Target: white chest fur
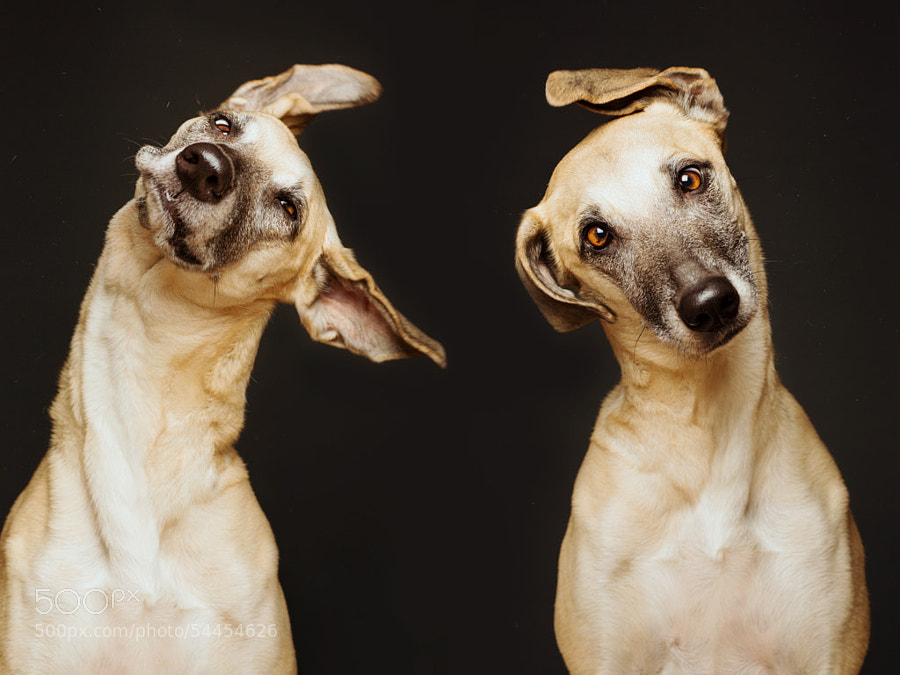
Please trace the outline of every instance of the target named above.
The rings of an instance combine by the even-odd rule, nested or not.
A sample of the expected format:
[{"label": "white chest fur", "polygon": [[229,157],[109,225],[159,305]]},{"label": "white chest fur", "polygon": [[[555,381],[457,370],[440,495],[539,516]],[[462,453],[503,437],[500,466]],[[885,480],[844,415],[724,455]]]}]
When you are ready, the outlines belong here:
[{"label": "white chest fur", "polygon": [[829,652],[810,646],[821,642],[800,637],[837,635],[841,628],[827,609],[850,599],[837,597],[847,585],[834,582],[846,571],[847,549],[839,545],[829,507],[812,492],[791,484],[788,465],[777,459],[761,469],[748,461],[749,451],[733,444],[722,449],[700,492],[685,492],[666,475],[626,461],[595,445],[590,450],[576,484],[571,520],[561,554],[557,610],[570,619],[557,629],[563,644],[567,635],[581,633],[596,650],[591,660],[611,665],[605,672],[726,673],[828,672]]}]

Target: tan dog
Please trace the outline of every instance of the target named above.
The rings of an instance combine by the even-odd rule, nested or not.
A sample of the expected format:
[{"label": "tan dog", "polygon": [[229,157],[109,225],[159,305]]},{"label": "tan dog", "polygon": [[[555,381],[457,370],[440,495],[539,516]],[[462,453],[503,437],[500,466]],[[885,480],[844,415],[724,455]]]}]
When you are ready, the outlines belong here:
[{"label": "tan dog", "polygon": [[373,77],[341,65],[297,66],[279,76],[244,84],[215,112],[186,121],[164,148],[142,147],[135,158],[140,173],[135,197],[111,219],[104,249],[83,305],[52,412],[52,446],[8,517],[0,541],[0,673],[293,673],[296,667],[286,606],[277,577],[277,552],[271,529],[253,494],[244,465],[232,447],[242,426],[246,387],[261,335],[276,302],[293,303],[312,338],[354,351],[376,361],[424,354],[443,366],[443,348],[409,323],[394,309],[340,241],[315,173],[294,138],[317,112],[371,103],[381,90]]},{"label": "tan dog", "polygon": [[547,81],[547,100],[554,105],[578,104],[618,118],[595,130],[558,164],[542,202],[525,214],[518,233],[517,266],[523,282],[552,326],[564,332],[599,317],[622,369],[622,380],[605,400],[574,488],[571,516],[560,554],[555,624],[559,647],[572,673],[810,673],[858,673],[867,648],[869,620],[862,547],[839,471],[799,405],[780,383],[774,368],[762,252],[749,214],[722,156],[727,112],[715,82],[701,69],[673,68],[660,72],[653,69],[557,71]]}]

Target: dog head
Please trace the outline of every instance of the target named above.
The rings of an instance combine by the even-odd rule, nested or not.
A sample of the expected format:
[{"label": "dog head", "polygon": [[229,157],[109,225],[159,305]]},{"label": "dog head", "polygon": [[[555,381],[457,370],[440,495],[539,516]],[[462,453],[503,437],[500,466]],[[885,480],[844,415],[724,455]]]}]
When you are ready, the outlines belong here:
[{"label": "dog head", "polygon": [[362,105],[378,99],[381,85],[369,75],[341,65],[297,65],[282,74],[241,85],[217,110],[186,121],[163,148],[142,146],[135,159],[140,175],[136,191],[139,217],[162,256],[177,273],[182,292],[219,307],[240,306],[263,299],[294,303],[307,330],[314,339],[348,349],[376,361],[425,354],[443,367],[445,358],[442,346],[424,334],[397,312],[350,250],[341,244],[321,187],[305,153],[295,140],[315,115],[325,111]]},{"label": "dog head", "polygon": [[724,132],[728,114],[714,80],[702,69],[673,68],[660,72],[653,69],[558,71],[549,75],[546,92],[549,103],[558,106],[574,103],[617,118],[589,133],[556,167],[543,200],[524,215],[518,231],[516,264],[522,281],[549,322],[559,331],[572,330],[596,318],[649,329],[660,342],[688,356],[707,353],[727,343],[748,324],[758,310],[764,283],[760,269],[762,255],[746,208],[724,160]]}]

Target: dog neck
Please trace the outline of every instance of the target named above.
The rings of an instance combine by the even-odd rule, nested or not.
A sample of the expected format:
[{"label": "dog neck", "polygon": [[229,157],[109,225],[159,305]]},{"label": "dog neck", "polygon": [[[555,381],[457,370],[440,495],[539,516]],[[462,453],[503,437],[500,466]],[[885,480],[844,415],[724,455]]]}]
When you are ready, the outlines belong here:
[{"label": "dog neck", "polygon": [[[164,259],[152,242],[152,235],[138,224],[137,207],[132,201],[112,218],[103,252],[82,306],[80,319],[52,410],[54,429],[52,449],[70,467],[77,461],[86,487],[86,506],[93,512],[96,532],[114,569],[144,585],[152,584],[141,574],[159,558],[161,533],[195,504],[207,502],[223,489],[246,478],[246,470],[232,447],[243,424],[245,392],[261,335],[275,302],[267,301],[236,308],[201,307],[179,293],[180,284],[195,277]],[[202,278],[198,283],[207,283],[212,294],[214,282]]]},{"label": "dog neck", "polygon": [[[678,354],[639,325],[629,327],[627,320],[604,326],[622,371],[620,388],[626,397],[647,414],[657,417],[662,414],[681,424],[688,423],[721,435],[746,418],[753,418],[765,397],[775,392],[777,383],[768,317],[766,309],[762,307],[747,327],[727,344],[706,355],[690,356]],[[724,420],[730,428],[723,428]]]}]

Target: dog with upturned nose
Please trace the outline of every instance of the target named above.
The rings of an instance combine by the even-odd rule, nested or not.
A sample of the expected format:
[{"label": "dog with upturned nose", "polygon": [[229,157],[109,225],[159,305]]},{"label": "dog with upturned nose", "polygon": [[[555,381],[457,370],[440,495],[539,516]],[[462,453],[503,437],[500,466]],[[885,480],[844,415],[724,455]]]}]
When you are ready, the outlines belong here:
[{"label": "dog with upturned nose", "polygon": [[[105,245],[85,297],[51,413],[53,430],[50,448],[10,512],[0,536],[0,674],[132,675],[232,673],[290,674],[298,671],[286,603],[278,578],[278,553],[272,530],[251,488],[247,470],[234,447],[244,421],[245,393],[263,330],[278,302],[293,305],[311,338],[378,361],[423,355],[444,366],[444,349],[396,310],[339,237],[320,184],[296,137],[321,112],[364,105],[378,99],[381,85],[368,74],[339,64],[297,65],[279,75],[245,83],[213,111],[188,119],[164,147],[143,146],[135,156],[139,175],[134,197],[111,218]],[[285,420],[297,437],[287,452],[302,450],[304,426]]]},{"label": "dog with upturned nose", "polygon": [[560,553],[555,615],[556,639],[568,669],[577,674],[859,673],[868,645],[869,614],[861,540],[848,505],[848,493],[836,466],[801,407],[779,381],[774,365],[763,254],[748,211],[723,158],[727,111],[715,81],[703,69],[675,67],[660,72],[654,69],[557,71],[548,76],[546,99],[555,107],[573,103],[614,118],[588,135],[556,167],[542,201],[524,214],[517,235],[516,265],[524,285],[548,321],[557,331],[571,331],[599,317],[621,368],[622,379],[604,401],[574,487],[569,522]]}]

